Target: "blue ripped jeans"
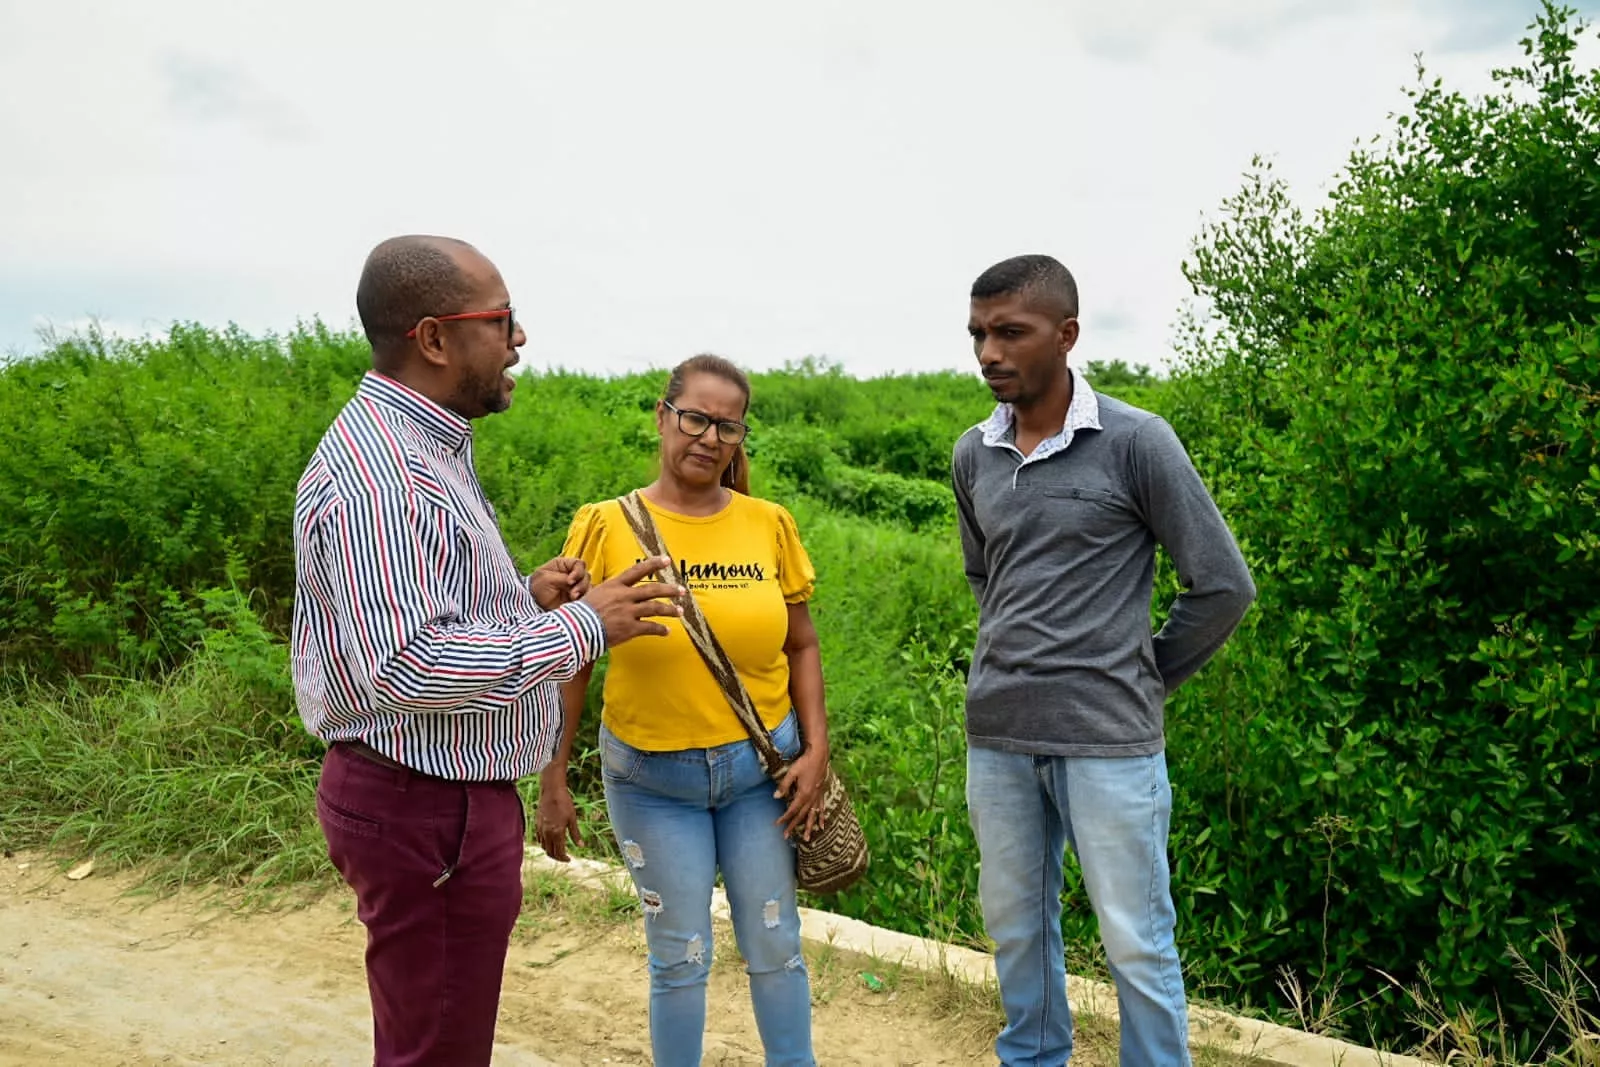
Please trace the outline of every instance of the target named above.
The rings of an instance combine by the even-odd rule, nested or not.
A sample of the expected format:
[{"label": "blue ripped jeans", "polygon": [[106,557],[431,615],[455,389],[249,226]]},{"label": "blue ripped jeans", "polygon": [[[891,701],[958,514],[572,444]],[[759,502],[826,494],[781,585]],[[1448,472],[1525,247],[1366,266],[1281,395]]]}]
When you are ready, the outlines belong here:
[{"label": "blue ripped jeans", "polygon": [[[716,874],[721,870],[739,951],[746,961],[754,1012],[769,1067],[813,1066],[809,979],[801,952],[794,848],[775,823],[785,809],[749,740],[709,748],[650,753],[628,746],[602,725],[600,732],[604,784],[610,822],[644,908],[651,990],[649,1018],[654,1062],[658,1067],[700,1064],[706,1017],[706,985],[712,959],[711,897]],[[791,712],[773,735],[786,759],[799,753],[797,717]]]}]

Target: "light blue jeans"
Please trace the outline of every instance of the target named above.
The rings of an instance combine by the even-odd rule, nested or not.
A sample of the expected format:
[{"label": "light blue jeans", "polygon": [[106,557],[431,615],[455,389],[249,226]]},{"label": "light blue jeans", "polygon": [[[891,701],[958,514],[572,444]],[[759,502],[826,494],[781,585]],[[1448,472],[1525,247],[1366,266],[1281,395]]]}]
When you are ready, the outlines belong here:
[{"label": "light blue jeans", "polygon": [[[710,748],[650,753],[628,746],[602,725],[600,733],[604,784],[610,821],[644,909],[650,980],[650,1031],[656,1067],[700,1064],[706,1017],[706,985],[712,959],[713,932],[710,905],[716,873],[721,869],[738,947],[746,963],[754,1011],[769,1067],[813,1066],[809,978],[803,959],[796,896],[796,852],[776,822],[785,809],[749,740]],[[798,755],[800,744],[796,716],[791,712],[773,737],[786,759]]]},{"label": "light blue jeans", "polygon": [[1072,1051],[1072,1019],[1066,996],[1064,950],[1060,921],[1065,845],[1073,846],[1118,993],[1121,1067],[1170,1067],[1189,1064],[1186,1003],[1175,939],[1167,851],[1171,796],[1164,755],[1124,758],[1070,758],[1011,753],[969,746],[967,794],[970,818],[980,851],[980,896],[987,932],[994,942],[997,976],[1007,1022],[994,1046],[1005,1067],[1062,1067]]}]

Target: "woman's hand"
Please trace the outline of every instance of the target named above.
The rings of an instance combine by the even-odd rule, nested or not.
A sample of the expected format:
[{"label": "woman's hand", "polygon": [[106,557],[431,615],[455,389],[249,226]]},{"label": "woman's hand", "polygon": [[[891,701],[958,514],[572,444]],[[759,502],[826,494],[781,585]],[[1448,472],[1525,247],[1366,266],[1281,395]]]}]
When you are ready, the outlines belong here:
[{"label": "woman's hand", "polygon": [[779,781],[775,796],[780,799],[789,798],[788,806],[778,821],[788,839],[797,829],[808,842],[814,830],[822,825],[820,803],[830,757],[826,746],[809,746],[789,767]]}]

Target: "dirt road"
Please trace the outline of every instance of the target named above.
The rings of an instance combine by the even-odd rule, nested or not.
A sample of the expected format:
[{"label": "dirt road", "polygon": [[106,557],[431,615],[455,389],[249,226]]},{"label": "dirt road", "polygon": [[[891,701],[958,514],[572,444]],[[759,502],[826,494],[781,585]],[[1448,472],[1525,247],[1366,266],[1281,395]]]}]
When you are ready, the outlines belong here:
[{"label": "dirt road", "polygon": [[[187,891],[161,900],[127,895],[132,877],[99,873],[69,881],[55,862],[33,855],[0,860],[0,1067],[45,1064],[121,1067],[161,1065],[354,1065],[370,1063],[369,1020],[361,958],[365,935],[342,892],[290,911],[242,912],[230,898]],[[507,967],[495,1063],[509,1065],[649,1064],[644,956],[638,924],[545,912],[515,937]],[[953,1065],[987,1062],[971,1027],[939,1022],[927,992],[862,982],[856,963],[824,957],[812,961],[817,1051],[820,1063]],[[740,965],[723,930],[712,978],[705,1063],[758,1065],[763,1061]]]}]

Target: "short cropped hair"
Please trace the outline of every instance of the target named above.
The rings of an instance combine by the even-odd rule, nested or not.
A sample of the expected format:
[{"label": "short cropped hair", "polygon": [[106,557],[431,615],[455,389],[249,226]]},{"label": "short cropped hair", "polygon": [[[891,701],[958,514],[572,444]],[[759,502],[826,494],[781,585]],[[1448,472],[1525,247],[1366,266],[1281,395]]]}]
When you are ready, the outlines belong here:
[{"label": "short cropped hair", "polygon": [[411,235],[388,239],[374,248],[367,259],[358,284],[356,303],[362,326],[376,357],[398,349],[405,336],[422,317],[461,312],[471,297],[469,282],[451,253],[471,245],[449,238]]},{"label": "short cropped hair", "polygon": [[1079,309],[1078,291],[1074,278],[1065,266],[1051,256],[1039,254],[1011,257],[988,268],[974,282],[970,294],[972,299],[988,299],[1015,294],[1021,295],[1030,306],[1069,318],[1077,317]]}]

